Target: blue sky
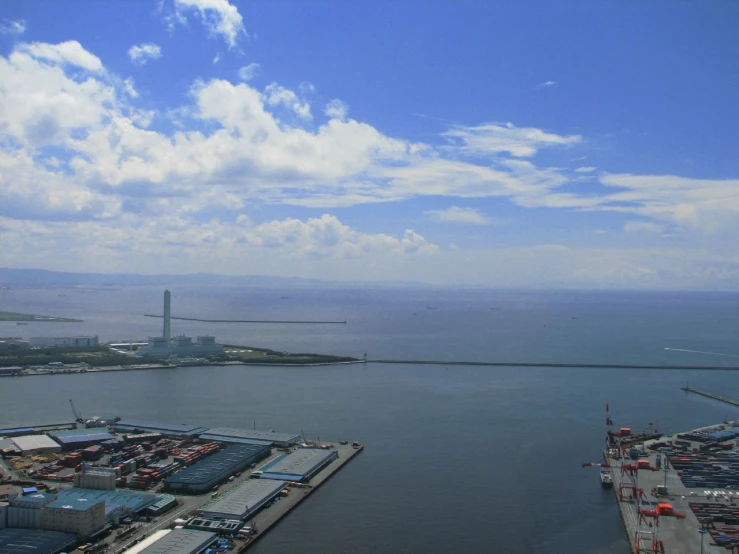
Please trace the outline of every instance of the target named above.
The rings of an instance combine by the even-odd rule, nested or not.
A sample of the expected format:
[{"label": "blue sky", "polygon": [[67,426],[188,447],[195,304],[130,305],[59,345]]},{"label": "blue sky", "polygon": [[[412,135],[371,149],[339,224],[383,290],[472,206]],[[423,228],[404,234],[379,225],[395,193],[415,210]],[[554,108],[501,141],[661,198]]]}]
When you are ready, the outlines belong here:
[{"label": "blue sky", "polygon": [[0,266],[100,272],[265,274],[361,281],[408,280],[444,284],[537,287],[739,289],[739,151],[737,2],[435,2],[393,2],[172,0],[129,2],[59,2],[0,3]]}]

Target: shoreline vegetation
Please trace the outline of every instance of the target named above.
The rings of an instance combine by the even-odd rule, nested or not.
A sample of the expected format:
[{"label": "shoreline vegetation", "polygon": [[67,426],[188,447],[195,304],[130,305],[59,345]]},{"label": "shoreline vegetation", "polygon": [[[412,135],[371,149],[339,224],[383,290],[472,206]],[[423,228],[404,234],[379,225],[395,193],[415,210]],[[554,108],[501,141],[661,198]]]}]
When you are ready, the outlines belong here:
[{"label": "shoreline vegetation", "polygon": [[40,315],[0,311],[0,321],[11,322],[82,322],[83,320],[61,317]]},{"label": "shoreline vegetation", "polygon": [[133,357],[101,345],[92,347],[54,347],[34,349],[21,349],[0,351],[0,368],[19,367],[19,375],[36,375],[131,369],[152,369],[174,367],[186,365],[258,365],[307,366],[355,363],[361,361],[353,357],[328,355],[311,353],[291,353],[262,348],[231,345],[224,345],[224,354],[201,359],[167,360],[149,356]]}]

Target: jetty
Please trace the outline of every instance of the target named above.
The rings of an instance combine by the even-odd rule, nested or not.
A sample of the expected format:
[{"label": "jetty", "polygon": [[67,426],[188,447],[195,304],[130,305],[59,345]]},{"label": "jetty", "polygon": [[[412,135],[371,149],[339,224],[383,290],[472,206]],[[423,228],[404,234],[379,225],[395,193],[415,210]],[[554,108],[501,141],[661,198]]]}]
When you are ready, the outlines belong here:
[{"label": "jetty", "polygon": [[716,394],[698,389],[695,388],[688,385],[680,388],[687,393],[693,393],[725,403],[735,406],[739,407],[739,402]]}]

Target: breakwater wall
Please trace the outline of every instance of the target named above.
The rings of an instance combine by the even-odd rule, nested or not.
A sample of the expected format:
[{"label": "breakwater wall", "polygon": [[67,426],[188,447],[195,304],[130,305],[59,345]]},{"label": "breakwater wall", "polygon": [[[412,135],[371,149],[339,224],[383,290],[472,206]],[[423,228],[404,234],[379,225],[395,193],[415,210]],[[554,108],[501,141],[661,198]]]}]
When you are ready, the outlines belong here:
[{"label": "breakwater wall", "polygon": [[681,387],[681,390],[692,393],[700,395],[715,400],[735,406],[739,406],[739,402],[719,395],[698,389],[688,386],[684,387]]},{"label": "breakwater wall", "polygon": [[672,365],[632,364],[615,364],[581,363],[527,362],[504,362],[450,361],[428,360],[368,360],[367,363],[386,364],[436,365],[478,366],[501,367],[531,367],[554,368],[584,368],[607,369],[641,369],[664,370],[712,370],[739,371],[739,366],[712,366]]}]

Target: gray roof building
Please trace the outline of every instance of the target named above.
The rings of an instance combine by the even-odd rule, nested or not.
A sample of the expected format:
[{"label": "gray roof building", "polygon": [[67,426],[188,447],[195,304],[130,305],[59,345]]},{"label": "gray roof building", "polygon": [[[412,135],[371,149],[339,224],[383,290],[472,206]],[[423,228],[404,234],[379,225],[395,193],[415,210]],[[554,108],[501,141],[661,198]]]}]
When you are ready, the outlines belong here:
[{"label": "gray roof building", "polygon": [[300,434],[292,433],[278,433],[273,431],[257,430],[247,430],[232,428],[220,427],[209,429],[205,433],[200,436],[201,439],[228,442],[269,445],[282,446],[289,446],[299,441],[301,437]]},{"label": "gray roof building", "polygon": [[324,467],[338,457],[338,452],[333,449],[321,449],[301,448],[280,459],[266,467],[261,477],[268,479],[278,479],[301,482],[309,480]]},{"label": "gray roof building", "polygon": [[181,423],[175,423],[133,419],[123,419],[115,424],[116,431],[132,431],[138,429],[143,431],[160,433],[164,435],[196,435],[205,432],[207,428]]},{"label": "gray roof building", "polygon": [[217,537],[217,533],[188,529],[174,529],[174,530],[140,552],[139,554],[199,554],[205,550]]},{"label": "gray roof building", "polygon": [[202,517],[217,519],[247,519],[278,495],[286,485],[285,481],[273,480],[257,480],[251,479],[221,498],[202,507],[201,511]]}]

